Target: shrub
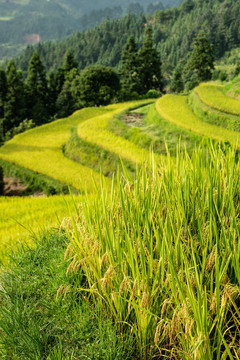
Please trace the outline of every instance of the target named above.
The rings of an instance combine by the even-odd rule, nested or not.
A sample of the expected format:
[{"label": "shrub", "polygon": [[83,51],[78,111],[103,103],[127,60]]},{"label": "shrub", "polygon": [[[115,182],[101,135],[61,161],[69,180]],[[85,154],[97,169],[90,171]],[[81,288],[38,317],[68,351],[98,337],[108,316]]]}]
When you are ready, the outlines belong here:
[{"label": "shrub", "polygon": [[160,91],[153,89],[151,89],[145,94],[144,98],[148,99],[155,98],[159,98],[162,94]]},{"label": "shrub", "polygon": [[225,71],[221,71],[219,75],[219,79],[221,82],[226,81],[228,76],[226,72]]}]

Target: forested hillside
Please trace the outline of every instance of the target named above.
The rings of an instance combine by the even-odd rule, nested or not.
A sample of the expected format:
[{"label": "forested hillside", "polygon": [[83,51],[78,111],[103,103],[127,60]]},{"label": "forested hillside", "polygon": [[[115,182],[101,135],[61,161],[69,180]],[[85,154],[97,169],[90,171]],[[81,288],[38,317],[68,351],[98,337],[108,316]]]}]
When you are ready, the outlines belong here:
[{"label": "forested hillside", "polygon": [[163,9],[166,7],[178,5],[179,0],[163,0],[155,1],[151,0],[143,1],[142,0],[136,1],[103,0],[95,2],[80,0],[73,0],[69,1],[63,0],[26,0],[22,1],[10,0],[11,1],[1,0],[0,3],[0,57],[10,56],[14,56],[27,44],[31,44],[52,39],[61,39],[77,30],[82,30],[93,26],[107,18],[115,19],[120,17],[130,11],[137,15],[143,12],[152,13],[158,9]]},{"label": "forested hillside", "polygon": [[86,31],[78,32],[63,41],[42,43],[35,46],[29,46],[25,51],[17,60],[17,67],[20,67],[23,71],[27,70],[28,62],[36,49],[48,71],[51,68],[56,69],[62,62],[67,49],[72,51],[81,69],[88,65],[99,63],[103,65],[118,67],[120,61],[123,48],[129,36],[133,35],[138,46],[142,43],[144,30],[147,24],[152,26],[153,34],[153,40],[162,60],[163,70],[167,79],[177,64],[184,66],[194,37],[198,34],[200,30],[204,31],[214,47],[214,54],[216,59],[220,58],[228,51],[239,46],[240,36],[240,3],[233,0],[228,0],[224,1],[220,0],[185,0],[182,5],[177,8],[156,11],[153,16],[147,15],[138,17],[133,14],[129,14],[117,20],[107,20],[94,28]]}]

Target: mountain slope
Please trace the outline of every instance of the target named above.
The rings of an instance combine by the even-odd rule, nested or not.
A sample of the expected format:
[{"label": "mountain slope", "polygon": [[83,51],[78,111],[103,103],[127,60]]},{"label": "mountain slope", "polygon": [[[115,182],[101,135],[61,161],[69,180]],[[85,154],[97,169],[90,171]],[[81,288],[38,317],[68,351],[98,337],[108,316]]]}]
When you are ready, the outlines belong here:
[{"label": "mountain slope", "polygon": [[[138,3],[132,2],[115,0],[111,1],[107,0],[103,0],[96,2],[91,2],[83,0],[73,0],[69,1],[63,0],[26,0],[22,1],[12,0],[0,0],[0,57],[16,55],[22,49],[23,45],[35,43],[46,40],[61,39],[77,30],[81,30],[93,26],[107,18],[118,18],[129,11],[129,10],[138,13],[145,11],[153,11],[164,7],[160,1],[154,5],[151,4],[151,0],[145,1],[139,0]],[[178,1],[174,0],[168,1],[162,0],[163,4],[170,6],[177,5]]]}]

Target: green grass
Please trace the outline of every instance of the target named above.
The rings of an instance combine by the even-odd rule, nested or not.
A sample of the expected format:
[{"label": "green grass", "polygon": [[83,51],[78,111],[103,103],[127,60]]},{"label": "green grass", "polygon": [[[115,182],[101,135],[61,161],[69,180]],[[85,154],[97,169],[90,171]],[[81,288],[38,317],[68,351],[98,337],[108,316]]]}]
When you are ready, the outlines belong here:
[{"label": "green grass", "polygon": [[[173,160],[169,160],[164,168],[152,167],[151,171],[142,168],[134,180],[123,181],[119,178],[117,184],[113,182],[111,194],[103,189],[96,198],[94,206],[86,202],[80,206],[77,220],[72,219],[72,226],[66,229],[71,243],[70,249],[76,254],[72,266],[79,262],[85,276],[90,300],[94,300],[120,324],[122,333],[130,328],[136,339],[142,359],[158,358],[192,359],[240,359],[240,317],[239,304],[240,282],[240,238],[238,217],[240,200],[239,193],[240,163],[236,161],[234,150],[208,144],[208,156],[206,156],[206,146],[197,148],[191,159],[187,154],[178,153],[173,165]],[[86,294],[86,289],[82,287],[82,291]]]},{"label": "green grass", "polygon": [[117,332],[117,327],[98,306],[94,308],[84,298],[84,294],[79,293],[78,288],[85,282],[81,271],[70,272],[66,275],[70,261],[64,261],[65,243],[66,239],[64,235],[53,232],[45,232],[37,242],[36,247],[32,249],[25,247],[12,258],[11,270],[1,273],[1,281],[0,302],[1,306],[0,319],[0,358],[8,360],[81,360],[85,359],[94,360],[129,360],[138,358],[132,337],[129,332],[123,336]]},{"label": "green grass", "polygon": [[235,146],[239,146],[239,141],[240,137],[238,133],[213,125],[201,121],[192,111],[188,104],[187,97],[174,95],[165,95],[156,102],[156,108],[159,114],[165,119],[177,125],[178,126],[193,132],[202,136],[214,139],[218,141],[228,142]]},{"label": "green grass", "polygon": [[218,86],[211,84],[201,84],[196,88],[194,90],[198,95],[202,102],[209,106],[222,112],[224,112],[230,114],[239,116],[240,114],[240,101],[239,101],[224,94],[224,90],[223,86]]},{"label": "green grass", "polygon": [[224,92],[226,95],[234,97],[240,100],[240,76],[238,76],[231,82],[224,87]]}]

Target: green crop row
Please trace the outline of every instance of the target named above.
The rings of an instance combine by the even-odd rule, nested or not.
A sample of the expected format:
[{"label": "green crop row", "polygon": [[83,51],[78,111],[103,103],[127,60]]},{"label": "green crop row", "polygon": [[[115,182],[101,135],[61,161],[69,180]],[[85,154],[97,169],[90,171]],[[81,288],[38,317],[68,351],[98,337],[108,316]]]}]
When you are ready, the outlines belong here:
[{"label": "green crop row", "polygon": [[[78,136],[86,141],[87,141],[102,147],[111,152],[117,154],[121,158],[129,160],[130,162],[142,164],[144,162],[149,161],[149,151],[142,148],[123,138],[112,133],[108,128],[109,121],[115,116],[127,109],[137,107],[149,102],[149,100],[141,100],[143,101],[138,101],[113,105],[108,108],[113,110],[107,114],[101,115],[97,117],[89,119],[89,120],[82,123],[78,126]],[[158,162],[164,161],[164,156],[154,154]]]},{"label": "green crop row", "polygon": [[[43,230],[47,228],[55,227],[59,228],[61,222],[67,211],[66,203],[62,196],[53,196],[49,197],[0,197],[0,261],[6,262],[8,254],[25,241],[33,243],[31,237]],[[69,200],[70,199],[69,194],[64,199]]]},{"label": "green crop row", "polygon": [[205,83],[201,84],[196,88],[194,90],[198,95],[202,102],[213,108],[218,110],[222,112],[228,113],[234,115],[240,115],[240,101],[239,101],[224,94],[222,86],[218,86],[210,84],[203,84]]},{"label": "green crop row", "polygon": [[[8,162],[0,159],[0,166],[3,168],[4,176],[13,178],[15,180],[20,180],[21,184],[27,186],[26,190],[25,190],[23,195],[30,195],[36,192],[44,193],[45,195],[64,194],[69,193],[68,185],[53,179],[41,174],[37,173],[33,171]],[[71,192],[77,192],[77,189],[71,188]]]},{"label": "green crop row", "polygon": [[218,141],[226,141],[230,143],[235,146],[239,146],[240,134],[236,133],[236,132],[221,128],[217,126],[209,124],[205,122],[200,121],[198,117],[194,114],[189,106],[188,107],[187,97],[174,95],[166,95],[161,98],[156,102],[156,106],[157,110],[162,117],[171,122],[183,128],[206,137],[214,139]]},{"label": "green crop row", "polygon": [[52,123],[35,128],[16,136],[5,144],[0,150],[0,158],[4,160],[34,171],[42,174],[78,189],[82,192],[86,189],[91,192],[95,187],[93,181],[93,177],[98,184],[99,182],[99,174],[80,164],[74,162],[64,156],[62,148],[70,136],[70,129],[89,118],[100,114],[109,113],[108,108],[89,108],[78,111],[68,118],[55,121]]},{"label": "green crop row", "polygon": [[207,105],[201,101],[198,95],[194,90],[188,97],[188,103],[196,116],[202,121],[215,125],[231,130],[240,132],[240,120],[239,116],[223,113],[218,110],[212,108]]},{"label": "green crop row", "polygon": [[[77,134],[77,129],[73,127],[71,136],[68,141],[64,147],[64,155],[73,160],[98,172],[101,172],[105,176],[111,177],[115,173],[118,171],[118,168],[121,169],[121,161],[118,155],[108,151],[102,147],[86,141],[80,138]],[[125,159],[122,160],[125,166],[130,173],[135,173],[136,165]]]}]

